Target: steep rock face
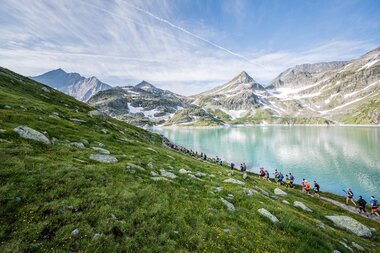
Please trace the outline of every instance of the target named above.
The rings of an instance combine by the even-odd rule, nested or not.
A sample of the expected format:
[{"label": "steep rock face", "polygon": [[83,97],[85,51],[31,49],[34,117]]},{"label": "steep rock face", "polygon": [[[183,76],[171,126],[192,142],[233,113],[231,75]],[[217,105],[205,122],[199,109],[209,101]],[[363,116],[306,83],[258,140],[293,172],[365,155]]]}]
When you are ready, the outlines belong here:
[{"label": "steep rock face", "polygon": [[255,111],[260,108],[268,107],[268,100],[265,98],[268,94],[263,86],[255,81],[255,80],[244,71],[227,83],[211,90],[192,97],[195,101],[192,103],[202,108],[211,113],[215,110],[221,111],[232,119],[240,118],[240,117],[251,114],[255,114]]},{"label": "steep rock face", "polygon": [[88,103],[96,107],[101,111],[113,117],[138,125],[157,125],[165,123],[176,111],[188,105],[188,100],[181,96],[165,90],[160,89],[145,81],[144,81],[134,86],[117,87],[108,90],[99,92],[90,99]]},{"label": "steep rock face", "polygon": [[[269,86],[271,95],[268,99],[272,104],[275,103],[280,107],[285,109],[287,115],[302,117],[322,117],[333,121],[358,124],[367,124],[377,122],[370,119],[374,116],[370,112],[374,110],[380,101],[380,47],[357,59],[339,64],[335,64],[330,68],[326,68],[312,75],[305,84],[288,81],[283,83],[278,89],[273,86]],[[303,73],[298,76],[293,76],[293,80],[303,80]],[[271,84],[275,84],[280,79],[276,78]]]},{"label": "steep rock face", "polygon": [[82,101],[88,101],[89,98],[94,95],[98,92],[104,90],[110,89],[112,87],[100,81],[95,77],[86,78],[77,73],[68,73],[61,69],[56,69],[35,77],[30,78],[47,85],[61,91]]},{"label": "steep rock face", "polygon": [[335,61],[333,62],[327,62],[312,64],[307,64],[297,65],[284,71],[280,75],[275,78],[267,88],[271,89],[284,87],[291,88],[303,87],[311,84],[315,82],[324,72],[333,70],[342,67],[348,63],[344,61]]}]

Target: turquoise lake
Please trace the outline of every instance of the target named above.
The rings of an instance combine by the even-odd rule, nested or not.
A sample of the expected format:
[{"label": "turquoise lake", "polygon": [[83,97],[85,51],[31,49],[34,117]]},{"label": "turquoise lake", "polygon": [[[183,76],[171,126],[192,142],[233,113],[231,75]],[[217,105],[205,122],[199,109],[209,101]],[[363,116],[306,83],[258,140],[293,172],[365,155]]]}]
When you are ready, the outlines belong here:
[{"label": "turquoise lake", "polygon": [[282,171],[284,175],[290,172],[295,176],[298,184],[304,178],[310,181],[316,179],[319,183],[322,191],[329,191],[337,194],[344,195],[343,189],[351,186],[356,198],[361,194],[368,201],[370,196],[374,195],[380,198],[380,128],[376,127],[336,126],[332,127],[316,126],[249,126],[245,127],[205,128],[154,128],[154,132],[162,134],[173,142],[198,152],[204,152],[210,157],[220,156],[224,161],[234,161],[236,165],[245,162],[248,166],[249,170],[258,173],[259,167],[263,167],[269,171],[273,177],[274,168]]}]

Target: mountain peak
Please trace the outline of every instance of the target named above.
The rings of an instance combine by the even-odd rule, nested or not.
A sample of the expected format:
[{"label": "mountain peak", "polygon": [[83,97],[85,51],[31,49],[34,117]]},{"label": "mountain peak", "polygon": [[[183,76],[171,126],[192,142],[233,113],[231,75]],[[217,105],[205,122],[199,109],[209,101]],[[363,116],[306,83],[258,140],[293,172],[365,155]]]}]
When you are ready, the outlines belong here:
[{"label": "mountain peak", "polygon": [[238,81],[240,83],[248,83],[255,82],[255,81],[246,71],[242,71],[239,75],[232,79],[234,80],[231,81]]},{"label": "mountain peak", "polygon": [[150,83],[144,80],[143,81],[136,85],[134,86],[137,88],[139,88],[145,90],[152,89],[156,89],[156,87]]}]

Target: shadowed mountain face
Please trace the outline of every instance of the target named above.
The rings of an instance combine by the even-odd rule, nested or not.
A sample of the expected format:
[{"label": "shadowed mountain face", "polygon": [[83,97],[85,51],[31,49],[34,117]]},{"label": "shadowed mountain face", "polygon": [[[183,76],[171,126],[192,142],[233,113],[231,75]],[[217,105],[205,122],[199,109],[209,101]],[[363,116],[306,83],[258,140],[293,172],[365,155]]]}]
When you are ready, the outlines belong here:
[{"label": "shadowed mountain face", "polygon": [[38,76],[32,77],[30,78],[40,82],[56,89],[76,98],[77,99],[85,102],[89,100],[90,97],[94,95],[99,91],[106,90],[111,88],[111,86],[100,81],[95,77],[86,78],[77,73],[68,73],[61,69],[53,70]]},{"label": "shadowed mountain face", "polygon": [[147,82],[143,81],[135,86],[116,87],[105,91],[100,91],[89,100],[88,103],[111,116],[121,120],[141,126],[159,124],[163,124],[178,110],[188,106],[190,104],[188,99],[179,95],[166,90],[162,90]]},{"label": "shadowed mountain face", "polygon": [[294,124],[325,124],[338,123],[361,124],[380,124],[380,46],[357,59],[349,61],[339,62],[340,61],[298,65],[288,69],[275,78],[266,88],[254,80],[245,70],[225,84],[197,95],[189,97],[184,97],[166,90],[159,89],[147,81],[143,81],[135,86],[129,86],[112,88],[95,78],[85,78],[76,73],[67,73],[60,69],[48,72],[33,79],[56,88],[81,100],[85,101],[114,117],[138,125],[194,125],[198,126],[232,124],[263,124],[267,123]]}]

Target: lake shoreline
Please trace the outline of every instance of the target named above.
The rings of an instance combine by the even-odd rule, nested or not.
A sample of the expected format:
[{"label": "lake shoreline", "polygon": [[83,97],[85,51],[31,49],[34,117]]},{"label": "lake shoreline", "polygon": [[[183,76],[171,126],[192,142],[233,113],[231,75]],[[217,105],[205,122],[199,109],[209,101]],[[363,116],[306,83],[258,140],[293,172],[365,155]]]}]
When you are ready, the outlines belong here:
[{"label": "lake shoreline", "polygon": [[297,127],[301,126],[312,127],[365,127],[376,128],[380,128],[380,125],[360,124],[336,124],[332,125],[322,124],[295,124],[291,125],[287,124],[234,124],[230,125],[226,124],[228,125],[212,126],[189,126],[183,125],[161,126],[154,126],[150,128],[153,129],[155,128],[160,129],[211,129],[228,128],[249,127]]}]

